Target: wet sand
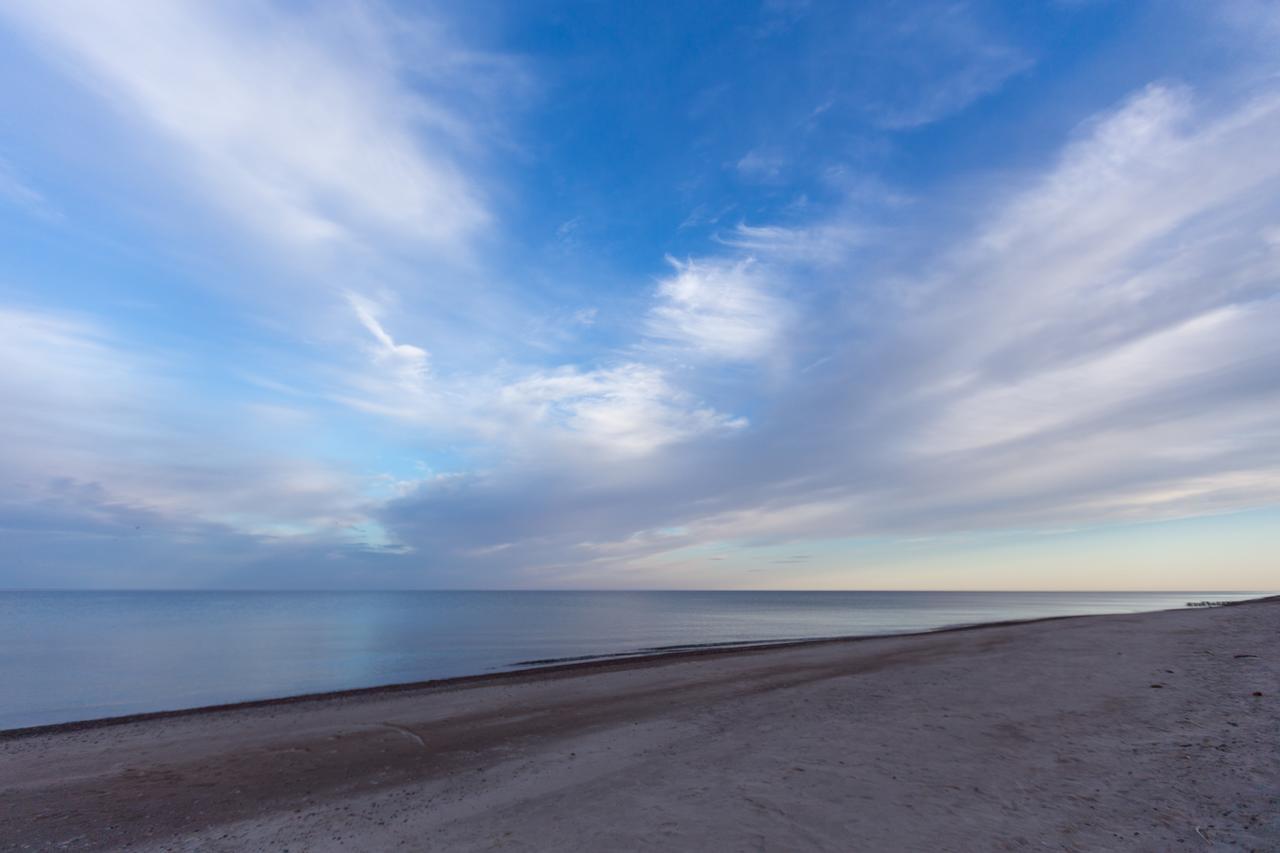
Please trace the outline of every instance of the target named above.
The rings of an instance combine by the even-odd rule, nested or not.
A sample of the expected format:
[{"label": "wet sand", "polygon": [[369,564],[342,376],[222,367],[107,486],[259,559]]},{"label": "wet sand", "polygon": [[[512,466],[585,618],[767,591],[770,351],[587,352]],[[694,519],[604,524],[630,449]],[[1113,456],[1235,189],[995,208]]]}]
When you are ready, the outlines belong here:
[{"label": "wet sand", "polygon": [[351,693],[0,738],[0,849],[413,850],[1278,850],[1280,839],[1280,599],[1227,607],[1063,619],[927,634],[621,660],[427,686]]}]

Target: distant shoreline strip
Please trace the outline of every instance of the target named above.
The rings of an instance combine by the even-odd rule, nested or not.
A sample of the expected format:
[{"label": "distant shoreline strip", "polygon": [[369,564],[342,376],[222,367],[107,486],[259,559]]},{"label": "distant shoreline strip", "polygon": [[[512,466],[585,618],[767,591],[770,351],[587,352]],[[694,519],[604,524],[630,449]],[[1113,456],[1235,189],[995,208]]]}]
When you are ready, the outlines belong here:
[{"label": "distant shoreline strip", "polygon": [[[523,661],[511,664],[512,669],[470,675],[373,686],[139,713],[6,729],[0,729],[0,740],[12,740],[48,734],[67,733],[150,721],[252,709],[420,690],[463,688],[508,680],[514,681],[566,676],[592,670],[623,669],[690,658],[749,653],[788,648],[913,637],[1068,620],[1137,615],[1132,613],[1061,615],[954,625],[920,631],[777,640],[724,642],[653,647],[636,651]],[[1280,601],[1280,594],[1220,603],[1227,607]],[[1186,612],[1185,607],[1143,612]]]}]

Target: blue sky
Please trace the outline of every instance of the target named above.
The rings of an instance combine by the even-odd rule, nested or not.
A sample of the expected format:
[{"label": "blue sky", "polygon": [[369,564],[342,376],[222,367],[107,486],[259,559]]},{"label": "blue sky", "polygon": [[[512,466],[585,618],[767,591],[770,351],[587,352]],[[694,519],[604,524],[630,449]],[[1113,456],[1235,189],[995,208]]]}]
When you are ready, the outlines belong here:
[{"label": "blue sky", "polygon": [[679,3],[39,2],[15,0],[0,15],[0,587],[336,587],[1274,589],[1280,543],[1280,334],[1280,7],[1271,2],[735,2]]}]

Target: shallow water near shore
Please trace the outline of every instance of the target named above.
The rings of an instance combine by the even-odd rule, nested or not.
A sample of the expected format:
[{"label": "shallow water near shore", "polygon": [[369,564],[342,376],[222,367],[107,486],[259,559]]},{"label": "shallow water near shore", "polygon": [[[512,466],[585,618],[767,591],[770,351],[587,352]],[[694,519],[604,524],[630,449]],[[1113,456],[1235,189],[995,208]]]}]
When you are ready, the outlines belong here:
[{"label": "shallow water near shore", "polygon": [[1186,606],[1187,602],[1240,600],[1258,593],[1184,592],[1135,593],[917,592],[8,592],[0,593],[0,729],[492,672],[540,662],[641,652],[683,646],[919,631],[970,623],[1079,614],[1135,612]]}]

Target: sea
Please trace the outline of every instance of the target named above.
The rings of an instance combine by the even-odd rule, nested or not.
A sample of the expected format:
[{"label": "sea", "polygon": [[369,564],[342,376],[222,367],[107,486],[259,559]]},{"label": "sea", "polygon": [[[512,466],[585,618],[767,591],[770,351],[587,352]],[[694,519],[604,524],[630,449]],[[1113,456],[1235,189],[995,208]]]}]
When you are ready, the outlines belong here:
[{"label": "sea", "polygon": [[1188,602],[1239,600],[1258,593],[1184,592],[681,592],[423,591],[385,592],[21,592],[0,592],[0,730],[207,705],[496,672],[576,660],[671,651],[698,646],[914,632],[982,622],[1078,614],[1121,613],[1184,607]]}]

